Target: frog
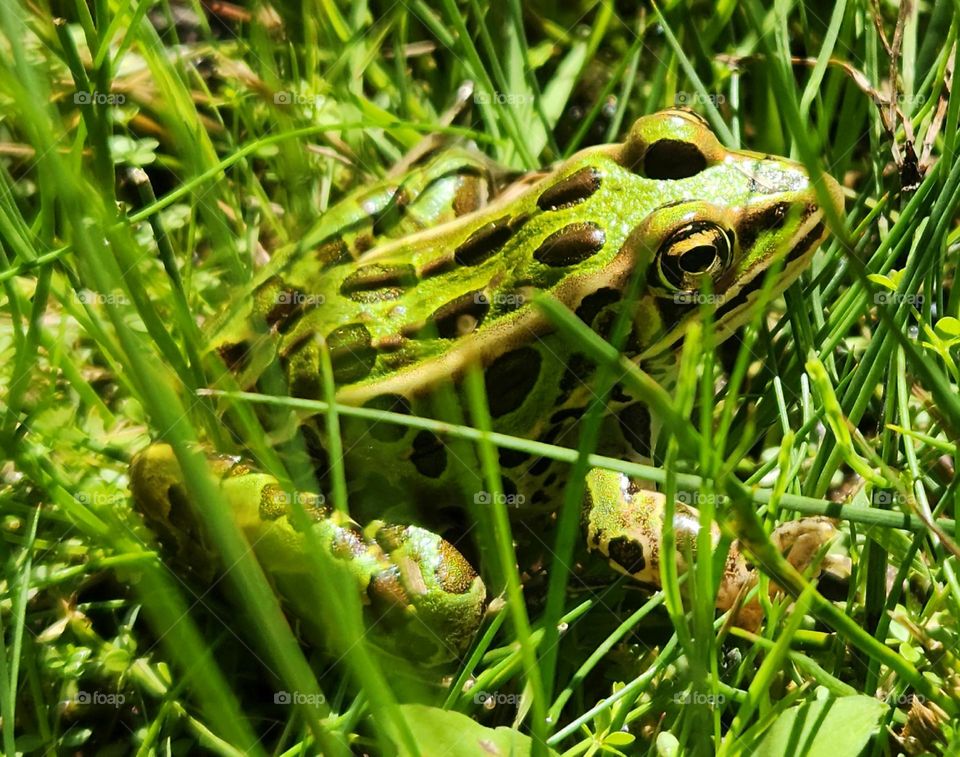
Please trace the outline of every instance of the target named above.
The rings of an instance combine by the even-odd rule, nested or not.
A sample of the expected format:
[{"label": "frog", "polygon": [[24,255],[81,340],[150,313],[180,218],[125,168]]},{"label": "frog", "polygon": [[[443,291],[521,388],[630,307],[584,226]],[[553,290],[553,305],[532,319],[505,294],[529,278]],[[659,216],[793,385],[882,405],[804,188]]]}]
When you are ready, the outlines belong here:
[{"label": "frog", "polygon": [[[637,118],[622,142],[586,147],[551,168],[504,182],[488,162],[472,161],[464,150],[436,155],[360,190],[330,208],[291,250],[272,259],[208,330],[209,348],[242,388],[312,400],[324,400],[324,361],[328,359],[338,405],[441,420],[452,405],[462,407],[464,376],[480,370],[494,432],[576,449],[578,424],[595,393],[596,366],[562,335],[536,302],[538,295],[553,298],[606,340],[619,318],[629,325],[620,353],[668,386],[687,327],[701,317],[704,292],[712,297],[716,340],[723,340],[753,316],[768,271],[773,270],[773,298],[797,280],[829,233],[822,195],[842,214],[843,190],[826,174],[820,195],[805,167],[786,158],[723,146],[705,119],[688,109],[672,109]],[[367,527],[328,504],[329,462],[323,417],[303,412],[271,431],[277,440],[285,427],[317,472],[316,492],[298,493],[296,506],[278,480],[239,455],[211,454],[211,466],[243,532],[296,616],[316,615],[316,604],[302,596],[304,535],[295,523],[294,506],[307,515],[324,548],[351,570],[364,603],[378,617],[390,616],[383,644],[438,664],[464,655],[484,617],[488,592],[478,572],[451,540],[385,505],[400,500],[425,509],[455,506],[466,490],[483,491],[477,465],[471,466],[432,430],[350,417],[338,419],[352,510],[373,516]],[[588,545],[617,571],[657,588],[665,498],[650,485],[597,468],[588,474],[583,518]],[[134,504],[168,549],[190,555],[193,565],[205,561],[173,449],[159,440],[134,456],[129,470]],[[662,421],[619,384],[605,403],[597,451],[631,461],[651,462]],[[500,449],[503,493],[520,504],[514,518],[557,509],[570,469],[556,460]],[[833,527],[823,519],[802,519],[777,532],[801,566],[831,537]],[[736,541],[729,551],[716,605],[726,610],[757,580]],[[674,509],[678,548],[689,554],[700,526],[696,509],[682,504]]]}]

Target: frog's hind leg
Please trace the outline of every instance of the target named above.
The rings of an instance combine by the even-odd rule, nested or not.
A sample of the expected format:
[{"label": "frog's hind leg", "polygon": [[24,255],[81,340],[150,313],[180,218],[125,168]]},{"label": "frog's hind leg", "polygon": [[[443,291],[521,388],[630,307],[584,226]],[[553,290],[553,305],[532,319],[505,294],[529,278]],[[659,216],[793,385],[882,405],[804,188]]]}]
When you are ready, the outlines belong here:
[{"label": "frog's hind leg", "polygon": [[[317,599],[322,595],[308,550],[316,544],[355,581],[370,626],[379,645],[404,655],[415,654],[423,664],[440,664],[464,653],[483,618],[486,595],[484,584],[468,562],[447,540],[421,527],[373,522],[363,529],[345,514],[329,509],[322,494],[287,491],[275,477],[258,471],[240,458],[215,454],[208,459],[235,521],[253,548],[257,558],[288,605],[307,627],[321,636],[331,620]],[[171,446],[154,443],[135,456],[130,467],[131,488],[136,506],[163,543],[179,571],[185,566],[209,566],[214,574],[220,566],[185,490],[182,474]],[[304,527],[314,530],[309,541]]]}]

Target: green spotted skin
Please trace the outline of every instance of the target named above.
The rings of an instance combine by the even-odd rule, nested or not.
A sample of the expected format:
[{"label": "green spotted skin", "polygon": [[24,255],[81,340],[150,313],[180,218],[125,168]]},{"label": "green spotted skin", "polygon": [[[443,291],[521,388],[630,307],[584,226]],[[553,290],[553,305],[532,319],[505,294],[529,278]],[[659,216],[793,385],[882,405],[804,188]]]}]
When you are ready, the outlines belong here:
[{"label": "green spotted skin", "polygon": [[[532,300],[538,293],[553,296],[605,338],[624,308],[632,326],[623,352],[655,375],[669,375],[685,325],[699,314],[701,292],[707,287],[716,305],[716,335],[721,340],[749,318],[768,269],[776,265],[775,295],[797,278],[827,233],[812,183],[801,166],[783,158],[724,148],[699,116],[673,109],[638,119],[622,143],[587,148],[548,172],[526,177],[501,191],[491,169],[458,151],[436,155],[397,178],[389,177],[333,206],[294,250],[276,256],[255,279],[254,287],[210,327],[210,345],[246,389],[277,393],[277,371],[291,396],[321,399],[321,354],[328,350],[339,403],[450,420],[444,409],[459,396],[461,380],[469,366],[482,369],[494,431],[575,448],[577,423],[590,399],[594,366],[556,333]],[[449,639],[447,654],[461,652],[480,619],[485,593],[482,583],[456,549],[431,532],[385,525],[380,518],[463,505],[464,491],[482,492],[477,466],[460,459],[434,434],[390,424],[340,419],[352,512],[375,522],[364,532],[318,508],[316,521],[331,549],[343,546],[371,608],[388,598],[408,629],[430,627],[427,634],[406,633],[411,647],[430,646],[430,637]],[[656,551],[663,498],[626,495],[601,478],[590,483],[595,513],[588,517],[588,545],[603,552],[617,568],[655,586],[652,572],[627,558]],[[272,574],[297,576],[300,543],[282,511],[274,520],[260,504],[274,482],[246,469],[224,477],[225,491],[236,492],[237,517],[252,540],[265,541],[257,555]],[[642,404],[618,388],[609,402],[598,451],[634,460],[648,460],[657,422]],[[548,511],[556,505],[568,469],[546,459],[502,453],[503,488],[527,509]],[[167,452],[146,454],[130,475],[141,510],[153,510],[158,532],[183,550],[198,550],[199,534],[183,534],[169,528],[170,490],[147,483],[169,464]],[[308,442],[321,492],[326,484],[324,423],[297,417]],[[743,589],[751,572],[737,554],[721,605]],[[842,209],[839,185],[826,177],[828,196]],[[628,304],[622,295],[636,277],[640,296]]]},{"label": "green spotted skin", "polygon": [[[639,118],[623,143],[585,149],[533,184],[467,216],[360,251],[342,252],[343,263],[327,267],[302,257],[272,275],[254,294],[249,311],[222,326],[212,344],[239,373],[243,385],[253,389],[267,366],[281,365],[292,395],[320,398],[320,351],[329,348],[339,402],[436,417],[435,396],[438,388],[458,381],[469,364],[482,367],[496,431],[575,447],[575,424],[590,396],[588,385],[594,367],[557,335],[531,300],[535,293],[550,293],[606,336],[631,276],[640,276],[642,297],[631,306],[632,333],[625,348],[628,356],[669,370],[675,344],[687,320],[697,316],[702,282],[707,277],[718,304],[718,334],[721,339],[749,316],[756,291],[773,262],[783,265],[775,290],[782,290],[804,269],[826,232],[816,195],[802,167],[784,159],[723,148],[701,118],[680,110]],[[369,424],[349,423],[344,427],[347,465],[361,481],[368,470],[382,472],[381,460],[396,461],[384,475],[391,487],[428,501],[460,495],[463,475],[439,440],[425,432],[371,433]],[[639,459],[649,456],[649,422],[644,409],[623,395],[611,404],[612,421],[602,449]],[[515,458],[503,485],[530,506],[551,508],[559,476],[554,465]],[[829,182],[830,193],[839,200],[839,188]]]}]

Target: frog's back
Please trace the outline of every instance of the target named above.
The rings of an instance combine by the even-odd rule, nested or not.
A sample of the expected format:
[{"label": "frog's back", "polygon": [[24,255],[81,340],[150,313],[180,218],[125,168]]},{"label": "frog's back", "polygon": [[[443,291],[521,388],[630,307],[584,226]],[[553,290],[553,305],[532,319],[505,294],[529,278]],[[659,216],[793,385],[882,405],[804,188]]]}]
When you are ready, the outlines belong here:
[{"label": "frog's back", "polygon": [[[331,218],[354,232],[349,250],[342,231],[325,227],[323,243],[292,260],[258,287],[242,338],[225,331],[215,345],[251,387],[266,369],[279,363],[293,396],[321,398],[321,349],[329,351],[339,402],[449,419],[437,406],[436,389],[458,383],[468,365],[480,366],[497,431],[570,445],[577,441],[569,435],[590,396],[588,383],[594,367],[555,333],[533,300],[538,293],[554,296],[605,337],[622,305],[622,296],[633,276],[639,276],[638,297],[629,304],[632,329],[624,349],[630,357],[669,351],[687,319],[698,315],[700,289],[706,279],[718,308],[717,325],[725,336],[750,312],[751,298],[772,264],[786,261],[774,291],[784,288],[801,272],[825,232],[810,180],[800,166],[784,159],[724,149],[701,119],[686,112],[670,111],[638,120],[624,143],[584,149],[539,180],[481,209],[482,192],[455,170],[437,169],[432,183],[423,177],[382,184],[332,210]],[[429,432],[375,430],[379,424],[360,424],[351,454],[371,462],[396,458],[412,461],[412,478],[434,481],[454,476],[442,444]],[[424,216],[431,203],[450,196],[462,215],[440,212],[435,227],[418,218],[412,231],[370,246],[370,233],[389,222],[395,230],[406,214]],[[649,415],[627,395],[611,402],[612,427],[649,426]],[[648,438],[633,446],[647,453]],[[614,445],[625,441],[617,431]]]}]

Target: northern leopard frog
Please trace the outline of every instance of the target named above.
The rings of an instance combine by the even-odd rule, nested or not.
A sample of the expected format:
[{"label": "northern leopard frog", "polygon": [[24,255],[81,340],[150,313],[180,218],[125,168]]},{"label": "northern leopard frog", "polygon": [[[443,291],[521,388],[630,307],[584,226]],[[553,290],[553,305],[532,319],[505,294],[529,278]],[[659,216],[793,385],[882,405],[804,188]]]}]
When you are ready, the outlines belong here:
[{"label": "northern leopard frog", "polygon": [[[498,192],[491,172],[461,152],[441,153],[397,179],[386,179],[331,208],[294,254],[276,258],[261,273],[256,288],[212,328],[211,344],[245,387],[263,389],[263,375],[279,366],[291,395],[321,397],[321,349],[328,348],[339,402],[437,418],[443,387],[455,387],[469,365],[482,367],[495,431],[575,447],[577,422],[590,398],[594,366],[558,335],[530,297],[548,292],[604,337],[619,310],[627,306],[632,327],[624,352],[644,366],[672,364],[686,322],[697,317],[705,278],[715,299],[718,337],[726,336],[749,317],[767,269],[777,263],[776,293],[782,291],[802,272],[827,232],[815,192],[803,167],[782,158],[724,148],[700,117],[676,109],[638,119],[623,143],[587,148],[550,171]],[[372,606],[400,608],[392,638],[417,649],[421,659],[444,659],[463,650],[481,620],[486,594],[482,581],[454,547],[429,530],[376,523],[365,530],[332,516],[321,496],[304,501],[331,550],[354,566],[359,588]],[[426,507],[457,502],[471,473],[439,438],[428,431],[356,420],[343,422],[345,462],[354,482],[350,508],[399,502]],[[609,472],[593,471],[588,482],[590,545],[604,552],[615,568],[656,584],[661,498]],[[288,522],[289,507],[276,480],[232,458],[220,457],[213,465],[259,558],[297,612],[309,614],[316,608],[283,584],[296,584],[303,541]],[[182,550],[192,539],[177,491],[179,472],[170,447],[156,443],[135,458],[130,477],[136,502],[167,545]],[[501,455],[505,491],[532,510],[553,508],[568,471],[556,463],[505,451]],[[601,450],[638,460],[649,459],[656,423],[644,406],[618,389],[609,402]],[[718,604],[728,605],[748,580],[746,566],[734,550]],[[309,435],[321,491],[325,485],[322,424],[299,419]],[[680,532],[692,533],[698,525],[688,509],[680,509]],[[622,294],[634,276],[640,277],[639,298],[626,304]],[[828,195],[842,209],[839,186],[826,178]],[[819,545],[822,523],[811,528]]]}]

